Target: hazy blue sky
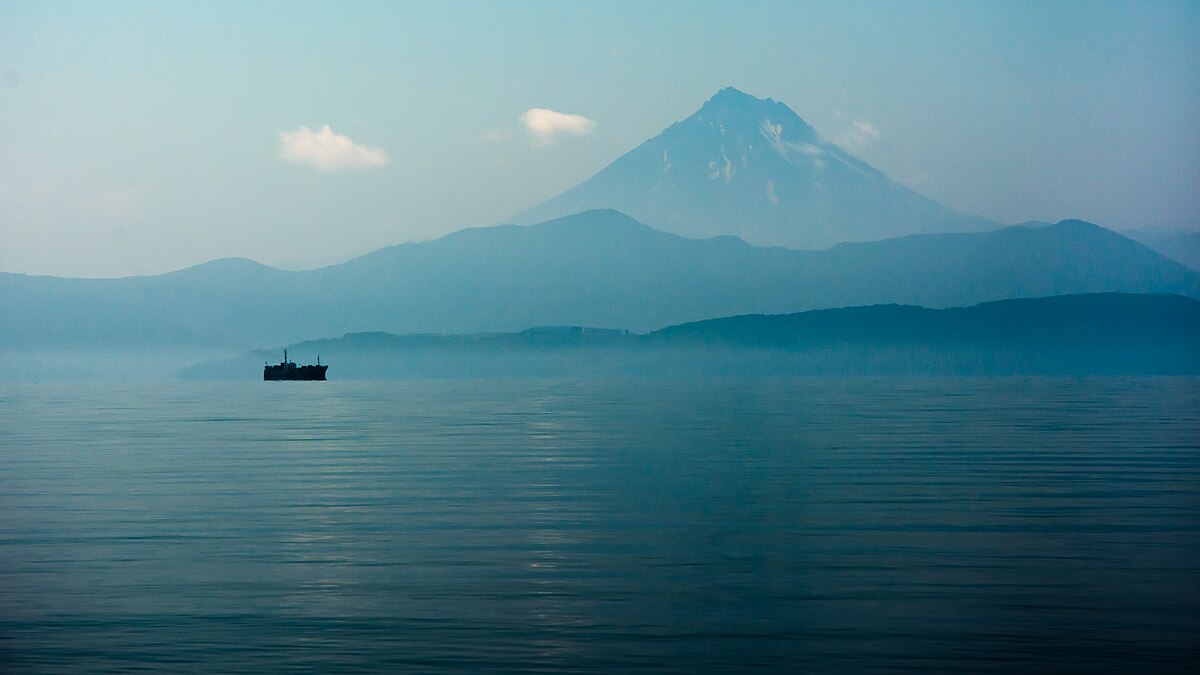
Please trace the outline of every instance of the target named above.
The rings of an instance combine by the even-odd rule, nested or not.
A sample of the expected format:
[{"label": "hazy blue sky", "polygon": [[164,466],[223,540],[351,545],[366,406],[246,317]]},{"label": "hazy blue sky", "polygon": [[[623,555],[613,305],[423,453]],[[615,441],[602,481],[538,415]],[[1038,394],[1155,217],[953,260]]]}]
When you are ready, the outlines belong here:
[{"label": "hazy blue sky", "polygon": [[[1113,228],[1200,229],[1200,2],[915,3],[687,2],[392,3],[69,3],[0,1],[0,271],[96,276],[162,272],[219,257],[244,256],[270,263],[330,262],[388,244],[430,238],[465,227],[494,224],[585,179],[627,150],[690,114],[723,85],[785,102],[820,132],[903,183],[962,212],[1013,222],[1080,217]],[[534,107],[583,117],[561,117]]]}]

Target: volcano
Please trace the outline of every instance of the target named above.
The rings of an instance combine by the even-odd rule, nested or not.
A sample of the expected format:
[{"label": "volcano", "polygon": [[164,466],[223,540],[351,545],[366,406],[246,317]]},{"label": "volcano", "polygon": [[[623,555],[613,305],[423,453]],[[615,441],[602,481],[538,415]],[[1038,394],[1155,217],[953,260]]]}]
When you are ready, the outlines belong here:
[{"label": "volcano", "polygon": [[591,209],[615,209],[655,228],[690,237],[735,235],[754,245],[822,249],[841,242],[871,241],[922,233],[981,231],[997,228],[998,223],[958,213],[905,187],[821,136],[785,104],[769,99],[760,99],[730,87],[721,90],[691,116],[675,124],[624,155],[585,182],[512,218],[512,223],[531,224]]}]

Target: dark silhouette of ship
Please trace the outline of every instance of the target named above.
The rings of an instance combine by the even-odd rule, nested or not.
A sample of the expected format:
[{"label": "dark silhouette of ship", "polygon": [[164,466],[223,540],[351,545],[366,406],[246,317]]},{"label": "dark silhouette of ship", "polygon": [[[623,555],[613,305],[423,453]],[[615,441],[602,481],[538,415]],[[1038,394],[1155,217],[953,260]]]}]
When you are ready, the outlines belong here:
[{"label": "dark silhouette of ship", "polygon": [[268,381],[301,380],[306,381],[322,381],[326,380],[327,365],[321,365],[318,355],[316,365],[301,365],[288,361],[286,348],[283,361],[277,365],[264,365],[263,380]]}]

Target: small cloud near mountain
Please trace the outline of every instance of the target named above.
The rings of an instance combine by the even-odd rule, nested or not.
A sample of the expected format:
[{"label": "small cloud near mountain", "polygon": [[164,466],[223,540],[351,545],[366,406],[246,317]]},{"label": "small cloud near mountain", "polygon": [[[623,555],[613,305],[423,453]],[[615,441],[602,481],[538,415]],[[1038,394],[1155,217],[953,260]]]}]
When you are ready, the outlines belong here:
[{"label": "small cloud near mountain", "polygon": [[520,120],[530,134],[541,144],[549,144],[564,135],[579,136],[585,136],[591,134],[596,126],[596,122],[590,118],[577,114],[567,114],[544,108],[531,108],[520,116]]},{"label": "small cloud near mountain", "polygon": [[360,169],[380,167],[388,164],[388,159],[384,150],[356,143],[347,136],[334,132],[329,125],[324,125],[316,132],[302,125],[295,132],[280,132],[280,157],[285,160],[309,166],[317,169],[331,171],[349,169]]},{"label": "small cloud near mountain", "polygon": [[849,128],[838,139],[840,145],[853,152],[859,152],[864,150],[880,140],[880,133],[876,127],[868,122],[861,120],[853,120]]}]

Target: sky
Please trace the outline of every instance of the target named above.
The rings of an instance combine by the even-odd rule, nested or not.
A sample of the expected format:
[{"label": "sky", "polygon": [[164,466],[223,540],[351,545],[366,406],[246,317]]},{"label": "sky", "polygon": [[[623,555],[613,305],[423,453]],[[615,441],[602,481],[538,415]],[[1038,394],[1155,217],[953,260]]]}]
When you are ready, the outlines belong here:
[{"label": "sky", "polygon": [[294,269],[329,264],[391,244],[431,239],[466,227],[493,225],[584,180],[627,151],[692,113],[724,85],[786,103],[819,132],[898,181],[958,211],[1010,223],[1080,218],[1114,229],[1200,230],[1200,2],[321,2],[0,2],[0,272],[99,277],[162,273],[222,257],[245,257]]}]

